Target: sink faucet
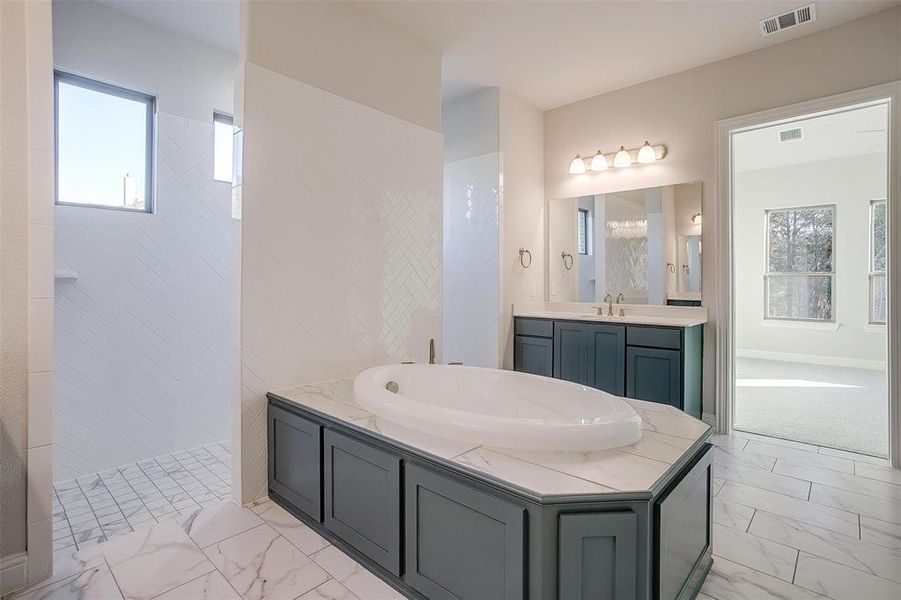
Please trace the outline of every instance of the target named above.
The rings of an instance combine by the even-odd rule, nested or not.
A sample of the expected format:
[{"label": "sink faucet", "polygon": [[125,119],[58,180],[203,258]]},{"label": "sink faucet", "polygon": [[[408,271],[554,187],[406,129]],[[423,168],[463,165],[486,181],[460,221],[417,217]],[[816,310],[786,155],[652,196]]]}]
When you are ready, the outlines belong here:
[{"label": "sink faucet", "polygon": [[435,364],[435,342],[434,338],[430,338],[429,345],[429,364],[431,365]]},{"label": "sink faucet", "polygon": [[612,305],[613,301],[612,296],[608,293],[607,293],[604,298],[604,302],[608,303],[608,316],[613,316],[613,310]]},{"label": "sink faucet", "polygon": [[625,297],[623,293],[621,292],[620,292],[617,297],[616,302],[618,304],[625,301]]}]

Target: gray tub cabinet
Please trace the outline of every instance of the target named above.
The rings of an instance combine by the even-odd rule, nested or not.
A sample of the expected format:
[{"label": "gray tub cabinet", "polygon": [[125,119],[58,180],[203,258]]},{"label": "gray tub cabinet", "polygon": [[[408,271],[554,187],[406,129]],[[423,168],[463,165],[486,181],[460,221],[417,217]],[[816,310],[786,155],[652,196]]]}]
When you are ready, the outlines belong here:
[{"label": "gray tub cabinet", "polygon": [[712,482],[710,445],[702,438],[647,492],[577,496],[541,496],[393,440],[269,393],[269,497],[411,599],[450,600],[688,600],[695,597],[711,565],[711,514]]},{"label": "gray tub cabinet", "polygon": [[688,327],[672,327],[516,317],[514,321],[514,370],[571,381],[599,389],[616,395],[668,404],[700,419],[701,413],[702,351],[703,325]]}]

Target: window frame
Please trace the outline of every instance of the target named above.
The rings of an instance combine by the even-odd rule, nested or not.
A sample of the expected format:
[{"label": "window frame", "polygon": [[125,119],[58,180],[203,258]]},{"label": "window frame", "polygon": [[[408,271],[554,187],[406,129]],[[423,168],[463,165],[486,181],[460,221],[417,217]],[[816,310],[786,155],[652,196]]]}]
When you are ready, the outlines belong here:
[{"label": "window frame", "polygon": [[[874,207],[878,204],[884,204],[886,215],[886,234],[887,236],[888,218],[888,203],[886,198],[871,199],[869,204],[868,225],[869,230],[868,235],[869,240],[868,261],[868,325],[882,326],[886,325],[886,320],[880,321],[874,320],[874,307],[873,300],[874,280],[878,277],[884,278],[887,286],[888,282],[887,275],[887,269],[880,271],[874,271],[875,253]],[[888,257],[888,248],[886,248],[886,260]],[[886,236],[886,244],[888,244],[888,239]],[[887,313],[888,305],[885,309]]]},{"label": "window frame", "polygon": [[578,241],[579,235],[583,231],[577,231],[577,253],[583,256],[587,256],[591,254],[590,249],[589,224],[590,219],[589,218],[590,213],[589,209],[579,208],[577,210],[577,228],[582,229],[579,222],[580,216],[583,220],[584,226],[584,253],[578,246]]},{"label": "window frame", "polygon": [[[837,204],[817,204],[815,205],[792,206],[781,208],[765,209],[764,213],[765,263],[764,267],[763,304],[763,317],[765,321],[781,321],[811,323],[836,323],[836,258]],[[831,262],[832,268],[830,272],[770,272],[770,239],[769,230],[770,214],[777,213],[816,209],[830,209],[832,213],[832,257]],[[828,276],[830,281],[830,290],[831,306],[830,319],[823,319],[769,316],[769,296],[770,280],[774,277],[785,277],[787,276]]]},{"label": "window frame", "polygon": [[[63,206],[104,209],[133,213],[153,214],[155,207],[155,175],[154,171],[156,138],[156,96],[132,90],[86,77],[54,69],[54,201],[56,205]],[[89,203],[65,202],[59,200],[59,86],[61,82],[93,91],[145,104],[146,109],[145,118],[146,127],[145,148],[145,208],[132,208]]]},{"label": "window frame", "polygon": [[[234,136],[234,116],[221,111],[213,111],[214,139],[215,141],[215,125],[217,122],[226,124],[232,126],[232,136]],[[229,180],[221,179],[217,179],[215,175],[215,143],[214,141],[213,156],[213,180],[214,182],[234,184],[234,151],[233,149],[232,162],[232,178]]]}]

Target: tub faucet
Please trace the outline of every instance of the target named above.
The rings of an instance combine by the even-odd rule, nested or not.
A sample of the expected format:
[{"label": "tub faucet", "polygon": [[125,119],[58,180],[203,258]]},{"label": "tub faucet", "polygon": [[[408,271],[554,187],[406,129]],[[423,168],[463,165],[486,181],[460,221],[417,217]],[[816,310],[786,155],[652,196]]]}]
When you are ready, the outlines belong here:
[{"label": "tub faucet", "polygon": [[603,301],[607,303],[608,305],[608,316],[613,316],[613,310],[612,305],[613,301],[612,297],[608,292],[605,296]]},{"label": "tub faucet", "polygon": [[429,364],[431,365],[435,364],[435,342],[434,338],[430,338],[429,345]]}]

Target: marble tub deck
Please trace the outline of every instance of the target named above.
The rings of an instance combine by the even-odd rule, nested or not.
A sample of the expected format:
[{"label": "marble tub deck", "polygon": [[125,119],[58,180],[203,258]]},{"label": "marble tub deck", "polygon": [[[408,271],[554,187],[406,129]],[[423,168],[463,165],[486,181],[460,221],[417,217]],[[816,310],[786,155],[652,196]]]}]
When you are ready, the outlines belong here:
[{"label": "marble tub deck", "polygon": [[642,439],[636,444],[615,449],[586,452],[538,452],[497,448],[432,436],[383,421],[358,405],[353,398],[353,378],[288,388],[271,393],[287,401],[381,435],[395,441],[456,463],[473,473],[510,484],[540,497],[562,496],[624,492],[648,492],[692,446],[711,434],[710,426],[670,406],[637,400],[625,399],[642,418]]}]

